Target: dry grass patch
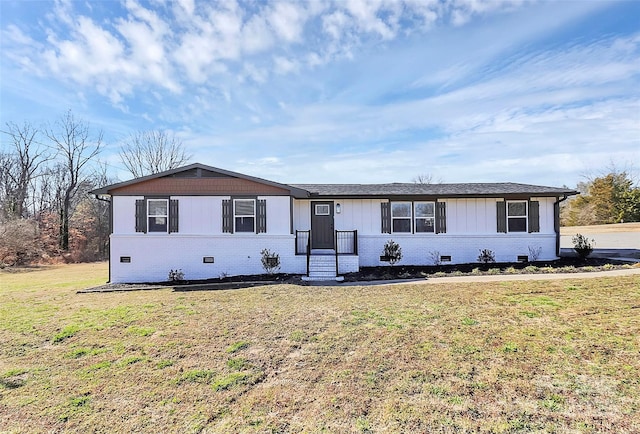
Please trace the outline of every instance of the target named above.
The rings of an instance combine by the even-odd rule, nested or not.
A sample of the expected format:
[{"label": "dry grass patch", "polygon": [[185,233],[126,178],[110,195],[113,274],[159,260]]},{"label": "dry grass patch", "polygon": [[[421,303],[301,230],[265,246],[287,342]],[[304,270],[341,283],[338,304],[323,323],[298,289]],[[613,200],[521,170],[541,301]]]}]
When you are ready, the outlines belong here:
[{"label": "dry grass patch", "polygon": [[561,235],[575,235],[576,233],[587,234],[607,233],[624,232],[636,232],[640,231],[640,222],[634,222],[630,223],[624,223],[600,225],[582,226],[569,226],[561,227]]},{"label": "dry grass patch", "polygon": [[[78,284],[61,282],[41,285],[56,268],[27,273],[34,284],[15,280],[0,290],[0,424],[8,432],[92,431],[133,432],[483,432],[631,433],[640,431],[640,277],[445,285],[408,285],[357,287],[304,287],[285,285],[224,291],[176,293],[169,290],[77,295]],[[72,280],[72,267],[65,274]]]}]

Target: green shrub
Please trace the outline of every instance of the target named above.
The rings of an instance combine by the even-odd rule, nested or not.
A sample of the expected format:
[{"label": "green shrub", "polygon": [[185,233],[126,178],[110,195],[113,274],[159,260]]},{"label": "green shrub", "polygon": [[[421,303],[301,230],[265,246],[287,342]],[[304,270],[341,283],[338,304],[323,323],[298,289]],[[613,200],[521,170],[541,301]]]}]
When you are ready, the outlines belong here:
[{"label": "green shrub", "polygon": [[481,263],[494,263],[496,262],[495,258],[495,254],[492,250],[488,249],[481,249],[477,261]]},{"label": "green shrub", "polygon": [[399,244],[390,239],[385,244],[383,250],[383,254],[388,261],[390,265],[394,266],[393,265],[398,262],[402,259],[402,250]]},{"label": "green shrub", "polygon": [[262,266],[266,273],[271,275],[280,269],[280,258],[278,254],[274,252],[272,252],[268,249],[264,249],[260,252],[261,254],[261,260]]},{"label": "green shrub", "polygon": [[581,234],[577,234],[572,238],[573,246],[574,244],[573,250],[577,253],[578,257],[584,260],[592,253],[593,249],[593,245],[595,244],[595,240],[592,239],[590,240],[585,236]]}]

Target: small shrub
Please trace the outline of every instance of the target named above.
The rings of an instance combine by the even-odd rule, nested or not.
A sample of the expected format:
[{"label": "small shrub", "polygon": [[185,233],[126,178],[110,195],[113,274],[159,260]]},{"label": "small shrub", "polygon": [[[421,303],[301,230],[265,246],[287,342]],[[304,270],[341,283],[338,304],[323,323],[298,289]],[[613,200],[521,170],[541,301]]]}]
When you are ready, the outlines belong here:
[{"label": "small shrub", "polygon": [[515,267],[511,266],[505,269],[505,273],[510,274],[518,274],[518,270]]},{"label": "small shrub", "polygon": [[573,249],[577,254],[580,259],[585,259],[592,253],[594,244],[595,244],[595,240],[592,239],[590,240],[585,236],[581,234],[576,234],[572,239],[573,245],[574,245]]},{"label": "small shrub", "polygon": [[471,274],[475,275],[479,275],[482,274],[482,271],[478,268],[477,267],[472,269]]},{"label": "small shrub", "polygon": [[537,261],[539,258],[542,251],[542,247],[540,246],[536,247],[528,246],[529,255],[529,260],[533,262]]},{"label": "small shrub", "polygon": [[428,258],[429,258],[431,263],[435,266],[441,265],[441,256],[439,251],[435,250],[434,251],[430,251],[428,254]]},{"label": "small shrub", "polygon": [[498,268],[491,268],[488,270],[488,274],[491,275],[497,275],[501,274],[501,270]]},{"label": "small shrub", "polygon": [[184,281],[184,274],[182,270],[181,269],[177,269],[175,270],[171,269],[168,275],[168,280],[174,282],[180,282]]},{"label": "small shrub", "polygon": [[495,255],[493,251],[489,249],[481,249],[477,261],[481,263],[494,263],[496,262],[495,257]]},{"label": "small shrub", "polygon": [[399,244],[390,239],[385,244],[383,250],[383,254],[388,260],[391,266],[398,262],[402,259],[402,250]]},{"label": "small shrub", "polygon": [[280,259],[278,254],[269,250],[265,248],[261,252],[261,260],[262,266],[266,273],[271,275],[276,272],[280,269]]},{"label": "small shrub", "polygon": [[608,263],[603,266],[604,271],[605,270],[611,270],[615,269],[615,265],[611,264],[612,263]]}]

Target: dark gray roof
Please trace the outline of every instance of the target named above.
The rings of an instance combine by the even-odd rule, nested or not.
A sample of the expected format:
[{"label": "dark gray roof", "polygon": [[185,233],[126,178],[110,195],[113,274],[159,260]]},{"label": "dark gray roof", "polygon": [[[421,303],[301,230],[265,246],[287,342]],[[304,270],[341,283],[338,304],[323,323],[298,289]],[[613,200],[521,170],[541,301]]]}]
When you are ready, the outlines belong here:
[{"label": "dark gray roof", "polygon": [[293,187],[309,191],[313,196],[328,197],[352,197],[375,196],[379,197],[392,196],[413,196],[417,195],[447,197],[493,196],[498,197],[507,195],[523,195],[560,196],[577,194],[576,191],[566,188],[561,188],[513,183],[473,183],[445,184],[391,183],[389,184],[292,184]]},{"label": "dark gray roof", "polygon": [[414,196],[461,197],[498,197],[521,196],[545,196],[558,197],[578,194],[578,192],[570,189],[513,183],[487,183],[433,184],[405,183],[373,184],[282,184],[267,180],[198,163],[143,177],[110,185],[94,190],[91,194],[109,194],[112,190],[136,183],[189,171],[195,169],[201,169],[226,176],[240,178],[288,190],[292,196],[297,198],[314,197],[325,197],[329,198],[344,197],[391,197]]}]

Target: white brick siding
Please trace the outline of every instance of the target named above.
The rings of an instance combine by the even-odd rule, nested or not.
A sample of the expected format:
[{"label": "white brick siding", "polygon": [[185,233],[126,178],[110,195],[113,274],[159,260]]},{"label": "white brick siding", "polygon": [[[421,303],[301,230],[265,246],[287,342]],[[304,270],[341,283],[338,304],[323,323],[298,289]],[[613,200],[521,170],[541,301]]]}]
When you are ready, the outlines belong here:
[{"label": "white brick siding", "polygon": [[[187,280],[217,278],[223,275],[248,275],[265,273],[261,263],[261,250],[267,248],[280,255],[281,273],[304,274],[306,270],[306,256],[295,256],[293,235],[261,235],[228,234],[217,236],[195,236],[175,234],[165,235],[147,234],[137,235],[111,235],[111,283],[132,282],[145,282],[166,281],[170,269],[182,269]],[[203,256],[214,256],[214,264],[203,264]],[[131,258],[131,263],[120,263],[120,256],[127,256]]]},{"label": "white brick siding", "polygon": [[372,266],[385,265],[385,262],[380,262],[379,258],[383,253],[383,247],[387,240],[392,239],[400,245],[403,256],[398,265],[432,265],[431,252],[438,252],[442,255],[450,255],[452,264],[471,263],[476,262],[481,249],[489,249],[493,251],[497,262],[516,262],[518,255],[529,255],[529,247],[542,249],[539,260],[549,260],[556,259],[555,248],[555,235],[549,234],[524,234],[462,235],[442,234],[423,236],[413,234],[395,234],[367,235],[359,236],[359,246],[360,266]]}]

